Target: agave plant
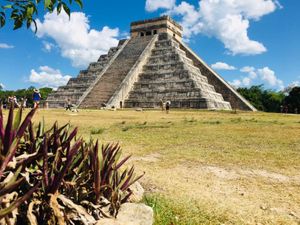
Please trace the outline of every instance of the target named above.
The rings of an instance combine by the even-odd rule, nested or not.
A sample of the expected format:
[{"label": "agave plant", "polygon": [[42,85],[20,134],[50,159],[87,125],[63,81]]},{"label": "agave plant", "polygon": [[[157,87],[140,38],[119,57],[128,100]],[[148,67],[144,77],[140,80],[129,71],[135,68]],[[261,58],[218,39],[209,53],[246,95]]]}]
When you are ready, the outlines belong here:
[{"label": "agave plant", "polygon": [[8,224],[15,220],[15,213],[13,217],[11,214],[24,202],[38,189],[40,183],[38,182],[31,188],[27,190],[23,190],[22,196],[19,196],[20,190],[20,186],[26,182],[26,177],[21,174],[25,171],[26,162],[20,164],[19,162],[30,157],[31,156],[23,155],[23,151],[20,151],[20,144],[23,140],[24,135],[25,131],[29,125],[34,114],[37,109],[33,109],[26,117],[25,119],[21,124],[22,110],[20,107],[14,119],[14,106],[12,105],[9,112],[7,122],[5,127],[4,122],[4,118],[1,108],[0,111],[0,221],[4,221]]},{"label": "agave plant", "polygon": [[47,131],[42,120],[35,129],[31,121],[36,109],[31,110],[22,123],[22,109],[19,110],[13,120],[14,110],[11,106],[8,116],[6,127],[3,126],[4,121],[2,112],[0,112],[0,225],[4,220],[4,224],[15,224],[16,219],[22,220],[22,224],[84,224],[93,223],[103,217],[117,216],[121,204],[127,201],[131,193],[130,186],[144,175],[134,177],[134,166],[129,169],[121,169],[131,156],[121,159],[121,147],[117,144],[107,144],[100,149],[98,141],[85,142],[82,138],[77,138],[78,128],[72,130],[69,124],[59,127],[57,122]]}]

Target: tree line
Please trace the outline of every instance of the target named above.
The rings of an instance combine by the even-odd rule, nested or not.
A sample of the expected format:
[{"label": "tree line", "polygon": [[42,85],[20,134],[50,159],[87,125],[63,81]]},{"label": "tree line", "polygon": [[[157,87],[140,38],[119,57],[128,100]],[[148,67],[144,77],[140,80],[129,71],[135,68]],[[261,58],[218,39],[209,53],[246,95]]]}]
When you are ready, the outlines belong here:
[{"label": "tree line", "polygon": [[238,88],[237,91],[246,99],[257,109],[261,111],[270,112],[278,112],[299,113],[300,111],[300,87],[297,86],[285,91],[278,91],[266,89],[265,90],[263,85],[257,85],[249,88],[246,87],[242,88]]}]

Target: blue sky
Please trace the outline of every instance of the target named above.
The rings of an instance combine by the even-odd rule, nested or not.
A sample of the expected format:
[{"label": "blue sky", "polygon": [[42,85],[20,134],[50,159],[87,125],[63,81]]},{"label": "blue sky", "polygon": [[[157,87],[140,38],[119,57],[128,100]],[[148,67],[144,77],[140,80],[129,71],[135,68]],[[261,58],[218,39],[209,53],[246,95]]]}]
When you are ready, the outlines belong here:
[{"label": "blue sky", "polygon": [[183,1],[169,0],[97,1],[85,0],[83,11],[74,6],[70,22],[66,15],[46,14],[41,11],[38,21],[38,34],[24,28],[12,32],[12,24],[8,23],[6,27],[0,30],[0,83],[7,89],[27,88],[32,85],[38,87],[48,86],[55,87],[65,84],[71,76],[77,76],[80,69],[85,69],[89,62],[95,61],[111,47],[116,45],[119,39],[128,38],[130,21],[138,20],[160,16],[162,14],[168,14],[183,25],[185,41],[191,48],[229,82],[235,86],[249,86],[259,84],[264,84],[266,88],[279,90],[290,85],[299,85],[300,79],[300,28],[300,1],[290,0],[196,0]]}]

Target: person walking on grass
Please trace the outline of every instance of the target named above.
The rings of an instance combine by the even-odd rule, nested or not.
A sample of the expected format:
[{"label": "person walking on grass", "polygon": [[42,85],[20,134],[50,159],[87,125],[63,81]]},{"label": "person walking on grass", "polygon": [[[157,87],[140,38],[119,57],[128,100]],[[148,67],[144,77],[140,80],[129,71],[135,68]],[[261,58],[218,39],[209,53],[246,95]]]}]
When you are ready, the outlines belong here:
[{"label": "person walking on grass", "polygon": [[164,111],[164,103],[162,99],[160,99],[160,106],[162,111]]},{"label": "person walking on grass", "polygon": [[41,99],[41,95],[38,89],[34,89],[34,90],[33,96],[34,108],[39,106],[40,101]]},{"label": "person walking on grass", "polygon": [[67,99],[67,105],[65,109],[66,109],[67,112],[69,110],[72,111],[72,104],[70,99]]},{"label": "person walking on grass", "polygon": [[171,103],[172,102],[168,101],[166,103],[166,113],[168,114],[170,109],[170,105]]}]

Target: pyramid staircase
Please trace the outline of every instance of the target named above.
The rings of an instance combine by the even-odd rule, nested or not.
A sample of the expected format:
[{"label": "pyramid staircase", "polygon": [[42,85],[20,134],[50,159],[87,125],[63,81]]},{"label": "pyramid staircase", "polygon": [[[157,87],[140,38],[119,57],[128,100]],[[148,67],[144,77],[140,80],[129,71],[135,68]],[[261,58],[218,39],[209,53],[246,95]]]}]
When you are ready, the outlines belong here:
[{"label": "pyramid staircase", "polygon": [[108,54],[102,55],[99,57],[98,61],[90,64],[86,70],[81,70],[79,74],[76,78],[71,78],[65,86],[61,86],[54,92],[50,94],[47,99],[50,108],[58,108],[65,107],[67,103],[68,99],[74,104],[78,105],[80,99],[88,89],[94,83],[98,76],[105,67],[124,44],[126,40],[121,40],[118,46],[114,47],[109,50]]},{"label": "pyramid staircase", "polygon": [[150,108],[159,107],[161,100],[165,101],[170,99],[172,108],[189,108],[212,109],[231,109],[231,106],[229,102],[224,101],[222,95],[216,92],[214,87],[208,83],[207,78],[201,74],[201,70],[193,65],[193,61],[187,57],[185,52],[180,49],[179,43],[170,36],[165,34],[161,34],[156,42],[154,47],[148,57],[147,63],[143,67],[143,71],[139,74],[137,82],[135,82],[125,101],[125,107],[131,108],[134,107]]},{"label": "pyramid staircase", "polygon": [[152,35],[147,37],[141,37],[131,38],[123,49],[110,66],[101,76],[96,83],[89,91],[85,98],[79,103],[81,108],[101,108],[102,104],[107,104],[110,99],[121,84],[124,79],[128,73],[135,64],[138,59],[152,39]]}]

